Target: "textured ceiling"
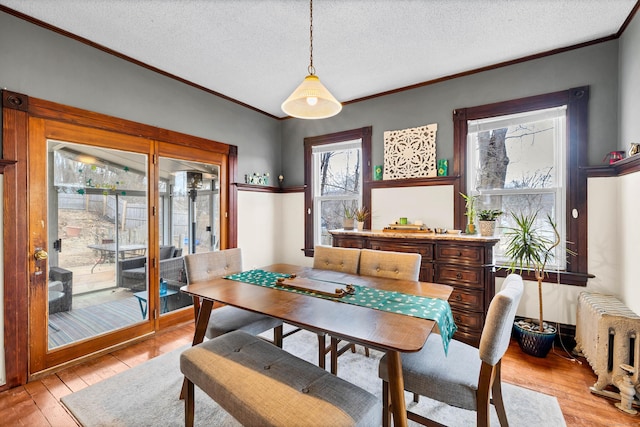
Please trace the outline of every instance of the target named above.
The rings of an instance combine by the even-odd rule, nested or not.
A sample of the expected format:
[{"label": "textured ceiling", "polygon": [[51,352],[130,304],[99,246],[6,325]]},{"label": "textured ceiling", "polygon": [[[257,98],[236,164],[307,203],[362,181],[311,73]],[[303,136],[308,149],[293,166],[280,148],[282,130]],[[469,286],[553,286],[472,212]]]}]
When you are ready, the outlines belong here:
[{"label": "textured ceiling", "polygon": [[[313,56],[316,73],[338,100],[344,102],[508,61],[613,35],[618,32],[634,7],[636,0],[397,0],[314,0]],[[277,117],[284,117],[280,105],[306,75],[309,62],[309,2],[301,0],[0,0],[0,4],[108,48],[153,67],[234,99]]]}]

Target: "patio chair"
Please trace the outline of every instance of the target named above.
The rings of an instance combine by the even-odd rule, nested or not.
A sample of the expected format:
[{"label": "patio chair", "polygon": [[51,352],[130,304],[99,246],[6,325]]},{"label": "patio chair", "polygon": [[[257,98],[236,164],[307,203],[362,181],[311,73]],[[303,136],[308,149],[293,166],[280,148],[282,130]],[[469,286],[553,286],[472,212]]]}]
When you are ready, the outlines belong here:
[{"label": "patio chair", "polygon": [[[120,279],[117,286],[128,288],[135,292],[146,290],[147,272],[147,256],[137,256],[118,261],[118,268]],[[159,255],[160,277],[171,280],[182,281],[180,277],[184,269],[181,256],[182,252],[181,248],[176,249],[174,245],[160,246]],[[180,258],[180,262],[175,260]]]}]

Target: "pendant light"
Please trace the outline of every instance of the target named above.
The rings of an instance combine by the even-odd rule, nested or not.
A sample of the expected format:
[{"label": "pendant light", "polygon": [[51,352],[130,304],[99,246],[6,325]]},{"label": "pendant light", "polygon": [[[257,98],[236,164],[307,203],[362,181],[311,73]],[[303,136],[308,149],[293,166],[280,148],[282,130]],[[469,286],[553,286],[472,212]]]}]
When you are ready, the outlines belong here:
[{"label": "pendant light", "polygon": [[281,105],[282,110],[289,116],[304,119],[321,119],[331,117],[341,112],[342,106],[330,92],[328,91],[315,74],[315,69],[313,65],[313,0],[310,0],[310,64],[308,68],[309,75],[304,80],[285,101]]}]

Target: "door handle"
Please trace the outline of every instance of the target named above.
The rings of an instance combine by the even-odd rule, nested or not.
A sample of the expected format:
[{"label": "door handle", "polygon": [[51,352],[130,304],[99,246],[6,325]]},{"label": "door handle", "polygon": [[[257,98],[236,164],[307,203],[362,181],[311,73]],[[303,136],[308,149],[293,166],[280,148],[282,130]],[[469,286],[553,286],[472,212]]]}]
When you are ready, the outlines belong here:
[{"label": "door handle", "polygon": [[41,248],[37,248],[34,253],[34,258],[37,260],[44,260],[48,259],[48,254],[45,250]]}]

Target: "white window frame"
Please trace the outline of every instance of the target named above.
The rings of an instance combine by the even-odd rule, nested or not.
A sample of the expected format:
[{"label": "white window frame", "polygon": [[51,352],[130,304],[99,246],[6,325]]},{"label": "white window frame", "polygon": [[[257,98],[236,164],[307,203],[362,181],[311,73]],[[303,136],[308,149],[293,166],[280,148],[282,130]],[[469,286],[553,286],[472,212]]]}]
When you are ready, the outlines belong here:
[{"label": "white window frame", "polygon": [[[332,201],[356,202],[356,206],[362,206],[363,194],[364,169],[363,164],[363,155],[362,138],[357,140],[347,141],[321,145],[314,146],[312,149],[312,185],[314,225],[314,245],[321,245],[322,232],[321,207],[323,201]],[[359,184],[358,189],[358,194],[353,196],[345,195],[320,195],[320,186],[321,182],[318,178],[321,172],[321,166],[320,162],[322,153],[348,150],[355,149],[359,150],[361,165],[358,180]]]},{"label": "white window frame", "polygon": [[[559,232],[561,241],[556,250],[555,255],[548,265],[549,270],[565,271],[567,259],[566,249],[567,245],[566,232],[566,215],[567,187],[566,164],[567,148],[566,113],[567,105],[562,106],[506,115],[468,121],[467,150],[467,188],[468,194],[478,196],[479,209],[483,209],[482,200],[484,196],[505,196],[547,194],[552,194],[554,198],[554,212],[553,219]],[[482,189],[476,188],[480,160],[476,142],[476,136],[478,132],[537,121],[544,119],[553,119],[555,123],[554,128],[554,158],[552,167],[555,173],[554,185],[549,187],[524,189],[520,188]],[[501,251],[502,244],[497,244],[494,249],[494,262],[499,265],[507,265],[508,259]],[[495,236],[505,240],[504,233],[498,226]],[[502,207],[503,211],[508,215],[509,209]]]}]

